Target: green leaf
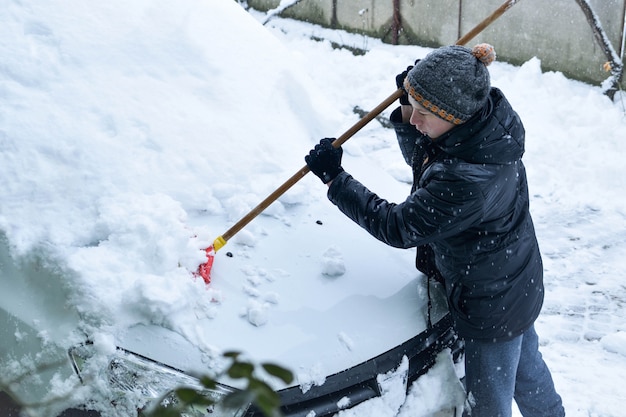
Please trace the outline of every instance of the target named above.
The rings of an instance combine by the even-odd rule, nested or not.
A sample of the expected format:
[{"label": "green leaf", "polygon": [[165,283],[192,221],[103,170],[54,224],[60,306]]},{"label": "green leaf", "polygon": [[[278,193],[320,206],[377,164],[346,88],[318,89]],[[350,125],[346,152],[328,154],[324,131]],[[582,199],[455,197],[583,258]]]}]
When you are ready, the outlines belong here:
[{"label": "green leaf", "polygon": [[[177,389],[174,393],[180,402],[176,405],[171,404],[167,407],[161,405],[147,417],[179,417],[185,414],[185,406],[194,406],[219,404],[226,408],[240,408],[253,403],[265,417],[282,417],[280,397],[268,384],[254,376],[255,370],[258,371],[258,366],[249,362],[239,360],[241,353],[236,351],[230,351],[222,354],[226,358],[230,358],[233,362],[226,372],[232,379],[245,379],[248,383],[246,389],[231,393],[215,401],[201,389],[199,390],[185,387]],[[294,377],[292,372],[278,365],[270,363],[260,364],[266,373],[280,379],[287,384],[293,381]],[[203,387],[210,389],[216,388],[218,384],[210,375],[198,377]]]},{"label": "green leaf", "polygon": [[224,357],[229,358],[236,360],[241,354],[241,352],[237,351],[228,351],[224,353],[223,354]]},{"label": "green leaf", "polygon": [[206,388],[210,389],[214,389],[217,388],[217,383],[215,380],[208,376],[202,376],[200,379],[201,384]]},{"label": "green leaf", "polygon": [[228,370],[228,375],[232,378],[244,378],[248,379],[252,378],[252,374],[254,370],[254,366],[252,364],[245,362],[235,362]]},{"label": "green leaf", "polygon": [[280,415],[279,411],[280,405],[280,398],[275,392],[270,390],[270,392],[263,390],[257,394],[255,401],[255,405],[267,416],[271,416]]},{"label": "green leaf", "polygon": [[239,408],[248,405],[254,401],[255,394],[253,392],[246,390],[229,393],[222,401],[222,405],[227,408]]},{"label": "green leaf", "polygon": [[193,389],[189,388],[180,388],[176,390],[175,389],[176,396],[183,402],[188,404],[193,402],[197,397],[198,396],[197,392]]},{"label": "green leaf", "polygon": [[265,382],[261,380],[256,378],[252,378],[251,380],[250,378],[248,389],[250,389],[256,392],[261,392],[268,391],[276,395],[277,397],[277,395],[271,387]]},{"label": "green leaf", "polygon": [[266,412],[280,407],[280,398],[278,394],[266,383],[258,379],[250,380],[250,383],[248,389],[255,393],[255,403],[262,409]]},{"label": "green leaf", "polygon": [[147,414],[141,413],[140,416],[145,417],[143,416],[154,417],[180,417],[181,415],[181,411],[176,407],[170,407],[166,408],[162,406],[158,406],[160,407],[155,410]]},{"label": "green leaf", "polygon": [[265,371],[269,374],[279,378],[285,383],[290,384],[294,379],[293,373],[289,370],[278,365],[269,363],[263,363],[262,366]]},{"label": "green leaf", "polygon": [[176,395],[179,399],[182,402],[189,405],[211,405],[215,404],[215,401],[209,397],[204,395],[200,392],[194,389],[188,388],[180,388],[175,391]]}]

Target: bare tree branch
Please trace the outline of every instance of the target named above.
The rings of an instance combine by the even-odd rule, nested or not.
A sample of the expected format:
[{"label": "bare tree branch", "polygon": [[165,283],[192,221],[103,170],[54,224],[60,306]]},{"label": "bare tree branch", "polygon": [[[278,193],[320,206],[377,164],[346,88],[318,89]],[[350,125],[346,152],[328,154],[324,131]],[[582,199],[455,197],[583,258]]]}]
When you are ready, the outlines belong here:
[{"label": "bare tree branch", "polygon": [[293,6],[302,0],[281,0],[278,6],[275,8],[267,11],[265,19],[262,23],[263,25],[267,24],[270,20],[281,13],[285,10]]},{"label": "bare tree branch", "polygon": [[616,94],[620,89],[620,85],[623,74],[623,62],[613,47],[605,32],[599,19],[587,0],[575,0],[581,8],[592,30],[597,41],[601,47],[608,61],[604,68],[611,73],[610,77],[606,79],[603,83],[604,94],[613,100]]}]

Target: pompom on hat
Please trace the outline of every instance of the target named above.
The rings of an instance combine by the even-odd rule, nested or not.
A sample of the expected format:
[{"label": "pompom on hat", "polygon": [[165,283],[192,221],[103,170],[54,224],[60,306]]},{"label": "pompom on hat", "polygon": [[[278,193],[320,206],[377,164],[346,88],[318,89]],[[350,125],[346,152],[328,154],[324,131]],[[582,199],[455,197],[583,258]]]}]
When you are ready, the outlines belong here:
[{"label": "pompom on hat", "polygon": [[494,46],[484,43],[476,46],[472,49],[456,45],[442,47],[435,50],[419,61],[409,72],[404,82],[404,88],[412,98],[425,108],[442,119],[458,125],[464,123],[483,107],[487,101],[491,86],[489,73],[487,68],[496,58]]}]

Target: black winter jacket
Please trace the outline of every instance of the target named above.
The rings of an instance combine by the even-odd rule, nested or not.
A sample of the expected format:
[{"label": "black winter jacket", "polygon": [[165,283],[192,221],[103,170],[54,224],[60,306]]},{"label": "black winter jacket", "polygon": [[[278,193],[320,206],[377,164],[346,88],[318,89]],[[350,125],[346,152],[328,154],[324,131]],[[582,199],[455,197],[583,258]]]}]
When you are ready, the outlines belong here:
[{"label": "black winter jacket", "polygon": [[386,201],[369,190],[346,172],[342,172],[329,187],[328,197],[344,213],[378,239],[392,246],[401,248],[420,247],[433,249],[417,253],[435,258],[428,261],[434,264],[444,279],[450,309],[460,337],[504,342],[518,336],[533,324],[543,304],[543,266],[530,214],[526,174],[522,161],[525,133],[521,120],[500,91],[493,87],[484,109],[465,123],[454,128],[434,141],[418,132],[412,125],[395,123],[398,139],[406,159],[412,163],[416,177],[413,191],[404,202],[397,204]]}]

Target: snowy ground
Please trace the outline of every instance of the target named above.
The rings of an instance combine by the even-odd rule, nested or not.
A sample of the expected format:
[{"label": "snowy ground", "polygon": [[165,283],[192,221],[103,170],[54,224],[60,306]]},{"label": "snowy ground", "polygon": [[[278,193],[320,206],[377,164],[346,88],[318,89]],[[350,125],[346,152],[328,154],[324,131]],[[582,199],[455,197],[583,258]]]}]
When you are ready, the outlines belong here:
[{"label": "snowy ground", "polygon": [[[128,4],[120,0],[96,5],[60,0],[48,3],[10,2],[0,15],[0,179],[0,228],[8,238],[16,255],[43,252],[62,269],[80,272],[62,284],[70,288],[70,301],[83,315],[85,327],[101,340],[109,340],[118,328],[144,322],[163,324],[203,347],[211,347],[198,323],[230,315],[247,317],[245,331],[258,336],[279,330],[278,313],[300,305],[329,310],[352,284],[385,299],[414,278],[402,262],[411,265],[412,253],[378,252],[377,269],[398,271],[381,287],[380,279],[351,281],[374,267],[360,260],[369,258],[369,238],[343,223],[332,224],[347,237],[349,247],[333,248],[334,236],[317,232],[312,242],[304,224],[321,216],[335,221],[320,182],[311,175],[291,190],[260,219],[229,244],[235,258],[219,257],[211,290],[188,275],[203,258],[201,249],[303,165],[303,156],[319,137],[339,135],[357,120],[353,108],[371,109],[395,90],[394,75],[428,52],[427,48],[385,45],[374,39],[278,18],[261,27],[265,15],[241,13],[230,4],[181,1],[174,8],[145,0]],[[625,179],[626,119],[623,100],[611,103],[597,87],[570,80],[557,73],[542,73],[540,61],[533,59],[519,67],[497,62],[490,67],[493,84],[502,89],[523,120],[527,133],[525,161],[529,177],[532,211],[545,264],[546,302],[537,324],[543,352],[570,417],[614,417],[623,416],[626,345],[626,239]],[[401,199],[411,174],[399,154],[392,131],[373,121],[345,146],[344,167],[377,191]],[[449,359],[443,354],[440,363],[405,396],[391,378],[386,396],[340,413],[341,417],[430,416],[460,401]],[[300,256],[318,279],[297,282],[285,271],[297,265]],[[354,356],[365,343],[341,332],[341,341]],[[340,279],[319,280],[320,271]],[[354,48],[367,51],[363,56],[350,53]],[[217,303],[207,303],[207,290]],[[275,253],[285,254],[282,266]],[[364,265],[350,271],[353,261]]]}]

